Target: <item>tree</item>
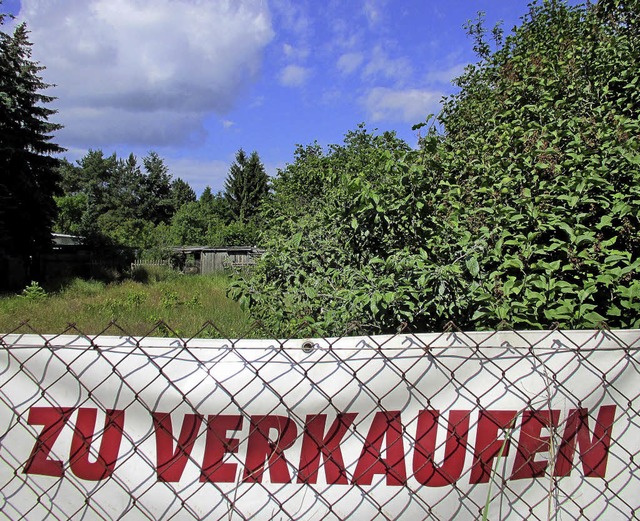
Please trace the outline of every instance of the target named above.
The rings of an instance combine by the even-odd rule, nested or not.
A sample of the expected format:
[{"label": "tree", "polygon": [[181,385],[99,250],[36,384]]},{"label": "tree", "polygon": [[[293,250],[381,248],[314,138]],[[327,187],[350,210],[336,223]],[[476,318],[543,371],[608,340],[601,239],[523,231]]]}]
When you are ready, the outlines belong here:
[{"label": "tree", "polygon": [[[56,98],[42,94],[50,85],[43,82],[40,73],[44,68],[31,59],[31,46],[25,24],[18,24],[12,35],[0,30],[0,250],[13,255],[28,256],[48,248],[51,244],[51,231],[57,208],[53,197],[59,193],[58,159],[52,156],[64,150],[52,141],[52,133],[62,127],[48,120],[57,112],[46,106]],[[0,26],[4,19],[0,15]]]},{"label": "tree", "polygon": [[217,214],[212,206],[202,201],[185,203],[173,216],[171,222],[170,231],[171,243],[178,245],[185,245],[196,246],[194,245],[211,246],[210,237],[218,227],[224,227],[224,223]]},{"label": "tree", "polygon": [[223,193],[221,192],[213,193],[210,186],[206,186],[198,201],[202,206],[207,208],[207,212],[212,215],[215,215],[217,219],[224,223],[228,223],[229,211],[227,201]]},{"label": "tree", "polygon": [[98,220],[100,216],[105,214],[112,209],[112,205],[117,199],[110,196],[113,180],[119,177],[118,170],[120,166],[116,154],[106,157],[102,150],[89,150],[86,155],[79,160],[77,169],[66,167],[62,169],[63,186],[68,185],[74,189],[69,195],[85,194],[87,203],[86,209],[79,224],[79,230],[81,234],[91,240],[98,240],[102,235]]},{"label": "tree", "polygon": [[82,228],[83,217],[87,209],[88,202],[86,194],[82,193],[79,193],[70,195],[56,196],[55,200],[58,208],[57,217],[52,230],[58,233],[82,236],[86,233]]},{"label": "tree", "polygon": [[213,203],[214,199],[214,195],[212,190],[210,186],[207,185],[203,191],[198,201],[204,204],[209,204]]},{"label": "tree", "polygon": [[144,172],[132,153],[125,159],[119,159],[115,153],[106,158],[101,150],[91,150],[75,165],[62,160],[59,169],[64,196],[57,198],[60,215],[56,225],[56,229],[85,236],[91,241],[108,241],[144,249],[158,246],[165,241],[156,230],[160,225],[168,225],[178,206],[190,201],[195,201],[195,194],[187,183],[179,179],[173,182],[164,161],[154,152],[150,152],[143,160]]},{"label": "tree", "polygon": [[173,213],[174,214],[185,204],[196,201],[196,194],[189,184],[181,178],[177,178],[171,182],[171,198]]},{"label": "tree", "polygon": [[[422,169],[411,167],[418,153],[392,133],[374,134],[361,127],[348,133],[342,145],[331,145],[326,152],[314,145],[296,150],[296,161],[280,171],[274,183],[275,193],[264,209],[268,226],[264,233],[266,252],[248,279],[236,281],[231,293],[276,335],[340,335],[350,331],[392,331],[404,322],[414,322],[421,309],[416,303],[417,275],[411,264],[421,258],[422,232],[427,225],[425,214],[427,210],[420,202],[421,194],[432,188]],[[309,191],[303,190],[305,179],[309,180]]]},{"label": "tree", "polygon": [[171,177],[164,162],[156,152],[152,151],[143,158],[143,163],[146,174],[142,182],[142,191],[139,203],[141,206],[141,218],[153,222],[154,224],[165,223],[169,221],[173,212],[173,205],[171,187]]},{"label": "tree", "polygon": [[110,214],[112,220],[124,221],[134,219],[145,219],[144,211],[153,204],[148,201],[148,195],[146,191],[146,181],[142,173],[136,157],[131,153],[126,160],[118,160],[112,176],[105,186],[106,206],[103,215]]},{"label": "tree", "polygon": [[228,176],[225,182],[225,189],[224,194],[231,220],[237,220],[243,223],[256,215],[262,201],[269,191],[268,177],[258,155],[254,150],[248,158],[241,148],[236,154],[235,161],[230,168]]}]

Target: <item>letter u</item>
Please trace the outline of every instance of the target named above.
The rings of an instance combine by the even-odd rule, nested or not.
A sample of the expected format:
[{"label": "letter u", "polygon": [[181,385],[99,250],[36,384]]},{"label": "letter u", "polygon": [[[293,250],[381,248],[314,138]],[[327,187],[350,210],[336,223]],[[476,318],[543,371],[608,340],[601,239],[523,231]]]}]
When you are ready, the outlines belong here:
[{"label": "letter u", "polygon": [[124,420],[124,410],[107,410],[104,429],[96,461],[92,463],[89,460],[90,449],[95,432],[97,412],[96,408],[79,408],[70,451],[70,469],[78,478],[92,481],[96,481],[108,478],[113,473],[117,459],[122,439]]}]

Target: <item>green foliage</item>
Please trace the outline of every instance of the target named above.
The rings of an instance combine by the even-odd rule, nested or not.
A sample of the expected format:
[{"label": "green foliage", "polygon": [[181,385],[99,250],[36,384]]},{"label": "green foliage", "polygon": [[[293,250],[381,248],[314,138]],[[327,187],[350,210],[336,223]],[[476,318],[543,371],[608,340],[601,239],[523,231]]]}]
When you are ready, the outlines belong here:
[{"label": "green foliage", "polygon": [[58,194],[57,159],[51,155],[61,152],[62,148],[52,142],[52,133],[62,127],[48,121],[57,112],[46,106],[55,99],[41,93],[50,86],[43,82],[40,73],[44,68],[31,59],[31,46],[25,24],[19,24],[11,35],[0,30],[0,252],[16,256],[28,256],[49,248],[51,244],[51,228],[56,215],[56,207],[53,197]]},{"label": "green foliage", "polygon": [[144,249],[160,248],[166,241],[166,229],[177,208],[195,199],[195,194],[188,184],[178,178],[173,182],[164,161],[153,151],[143,158],[143,170],[132,153],[125,159],[118,159],[114,153],[106,158],[101,150],[91,150],[75,165],[63,160],[59,169],[62,180],[61,184],[65,195],[56,199],[59,215],[55,228],[61,232],[75,234],[87,237],[89,242],[112,243]]},{"label": "green foliage", "polygon": [[178,178],[172,181],[170,191],[171,189],[171,201],[174,214],[178,210],[185,204],[196,201],[196,195],[194,191],[188,183],[180,178]]},{"label": "green foliage", "polygon": [[638,220],[640,213],[638,153],[640,132],[637,83],[640,76],[638,32],[606,13],[615,4],[618,14],[636,12],[632,2],[604,2],[591,7],[569,7],[559,1],[532,7],[522,26],[506,40],[504,46],[460,77],[461,93],[448,100],[440,120],[448,132],[435,157],[448,175],[441,186],[446,204],[438,208],[438,219],[451,223],[457,236],[481,237],[483,245],[471,293],[472,326],[494,327],[502,319],[518,327],[540,327],[558,323],[565,327],[592,327],[603,321],[614,327],[637,327],[640,302],[633,298],[640,283],[638,275]]},{"label": "green foliage", "polygon": [[[259,233],[254,217],[267,189],[266,174],[257,154],[253,152],[247,159],[242,152],[242,160],[230,169],[238,175],[229,177],[227,184],[239,189],[237,193],[230,189],[225,193],[214,194],[208,186],[197,202],[194,192],[186,182],[179,178],[173,181],[163,160],[153,151],[142,159],[142,169],[133,153],[121,160],[114,154],[106,157],[101,150],[91,150],[75,165],[63,160],[58,170],[64,195],[56,198],[59,216],[55,224],[56,231],[83,236],[90,245],[118,245],[131,247],[141,251],[140,257],[148,259],[166,258],[168,247],[189,245],[217,246],[252,245],[258,243]],[[237,213],[231,201],[235,200],[232,192],[238,196]]]},{"label": "green foliage", "polygon": [[267,251],[251,277],[236,282],[230,292],[274,333],[287,336],[390,332],[408,325],[418,331],[439,330],[450,320],[467,329],[496,328],[503,320],[515,327],[540,328],[557,324],[566,328],[591,328],[604,321],[611,327],[640,327],[640,116],[640,45],[637,1],[610,0],[573,8],[560,1],[532,5],[521,26],[503,41],[499,28],[493,30],[496,50],[492,51],[480,21],[469,26],[480,60],[456,80],[461,92],[445,101],[443,112],[431,125],[416,152],[390,134],[375,136],[361,128],[347,135],[344,144],[324,151],[315,145],[297,150],[294,163],[280,172],[274,183],[274,195],[262,212],[269,225]]},{"label": "green foliage", "polygon": [[191,202],[183,205],[172,218],[169,234],[170,233],[171,242],[176,245],[208,245],[209,237],[214,234],[217,228],[224,226],[221,216],[216,211],[214,206],[205,200],[195,202]]},{"label": "green foliage", "polygon": [[26,287],[25,287],[21,294],[21,297],[27,300],[32,301],[40,301],[46,299],[47,295],[46,291],[40,286],[38,282],[33,281]]},{"label": "green foliage", "polygon": [[148,249],[152,248],[157,244],[158,240],[156,233],[156,228],[152,222],[147,220],[137,218],[127,219],[122,219],[112,213],[107,213],[98,217],[97,221],[98,227],[102,230],[104,235],[117,245]]},{"label": "green foliage", "polygon": [[174,205],[174,193],[172,193],[171,181],[171,177],[163,160],[156,152],[151,151],[148,155],[143,158],[143,163],[145,171],[141,185],[141,193],[137,202],[140,208],[141,218],[149,221],[156,225],[160,223],[167,223],[170,219],[175,210]]},{"label": "green foliage", "polygon": [[210,232],[207,236],[208,240],[207,244],[213,246],[253,246],[258,244],[260,240],[260,231],[255,220],[244,222],[234,221],[226,225],[220,226],[210,230]]},{"label": "green foliage", "polygon": [[[273,332],[281,335],[340,334],[352,330],[379,331],[393,329],[404,322],[415,322],[421,311],[413,300],[416,290],[415,264],[421,255],[419,230],[426,226],[426,213],[417,196],[427,188],[422,169],[412,164],[418,154],[391,133],[375,136],[362,127],[346,136],[344,145],[330,147],[326,154],[316,149],[298,149],[298,163],[289,166],[277,177],[274,197],[265,210],[270,217],[271,229],[264,234],[272,239],[266,243],[266,253],[259,262],[250,279],[236,282],[231,290],[233,295]],[[290,182],[295,185],[307,178],[314,180],[307,195],[307,203],[302,209],[297,201],[282,201],[286,193],[297,199],[300,192],[285,186]],[[278,207],[285,209],[285,214],[278,215]]]},{"label": "green foliage", "polygon": [[229,220],[244,222],[256,215],[262,202],[268,191],[268,177],[258,155],[254,150],[248,158],[241,148],[236,154],[235,161],[230,168],[225,184],[224,196],[229,214]]},{"label": "green foliage", "polygon": [[223,200],[219,194],[211,198],[203,197],[198,201],[184,204],[173,217],[169,231],[170,242],[175,245],[206,246],[244,246],[257,244],[259,239],[259,230],[254,220],[225,222],[223,212]]},{"label": "green foliage", "polygon": [[78,235],[83,235],[82,222],[83,216],[88,204],[88,199],[87,194],[81,193],[59,196],[54,197],[58,210],[58,214],[53,227],[54,232],[65,234]]}]

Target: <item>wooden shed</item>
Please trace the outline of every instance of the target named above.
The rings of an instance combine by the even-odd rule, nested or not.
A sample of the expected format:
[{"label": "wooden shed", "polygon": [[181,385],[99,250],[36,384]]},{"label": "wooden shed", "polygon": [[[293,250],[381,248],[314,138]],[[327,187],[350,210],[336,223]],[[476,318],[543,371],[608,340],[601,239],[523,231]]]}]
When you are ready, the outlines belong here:
[{"label": "wooden shed", "polygon": [[182,247],[174,248],[174,252],[183,256],[183,264],[182,268],[185,273],[196,273],[205,274],[223,271],[227,269],[240,269],[254,264],[256,260],[265,251],[252,246],[234,246],[232,247]]}]

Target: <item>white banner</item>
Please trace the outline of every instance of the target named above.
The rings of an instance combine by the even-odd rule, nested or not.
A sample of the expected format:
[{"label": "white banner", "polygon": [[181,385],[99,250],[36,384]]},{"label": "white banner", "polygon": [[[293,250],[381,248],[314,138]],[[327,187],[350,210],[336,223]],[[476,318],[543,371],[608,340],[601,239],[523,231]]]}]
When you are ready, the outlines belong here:
[{"label": "white banner", "polygon": [[575,332],[507,332],[385,336],[304,341],[219,340],[134,339],[130,338],[11,335],[1,337],[0,354],[0,511],[9,518],[162,519],[478,519],[487,505],[490,519],[550,518],[627,519],[640,508],[640,478],[637,473],[640,432],[638,418],[639,331]]}]

